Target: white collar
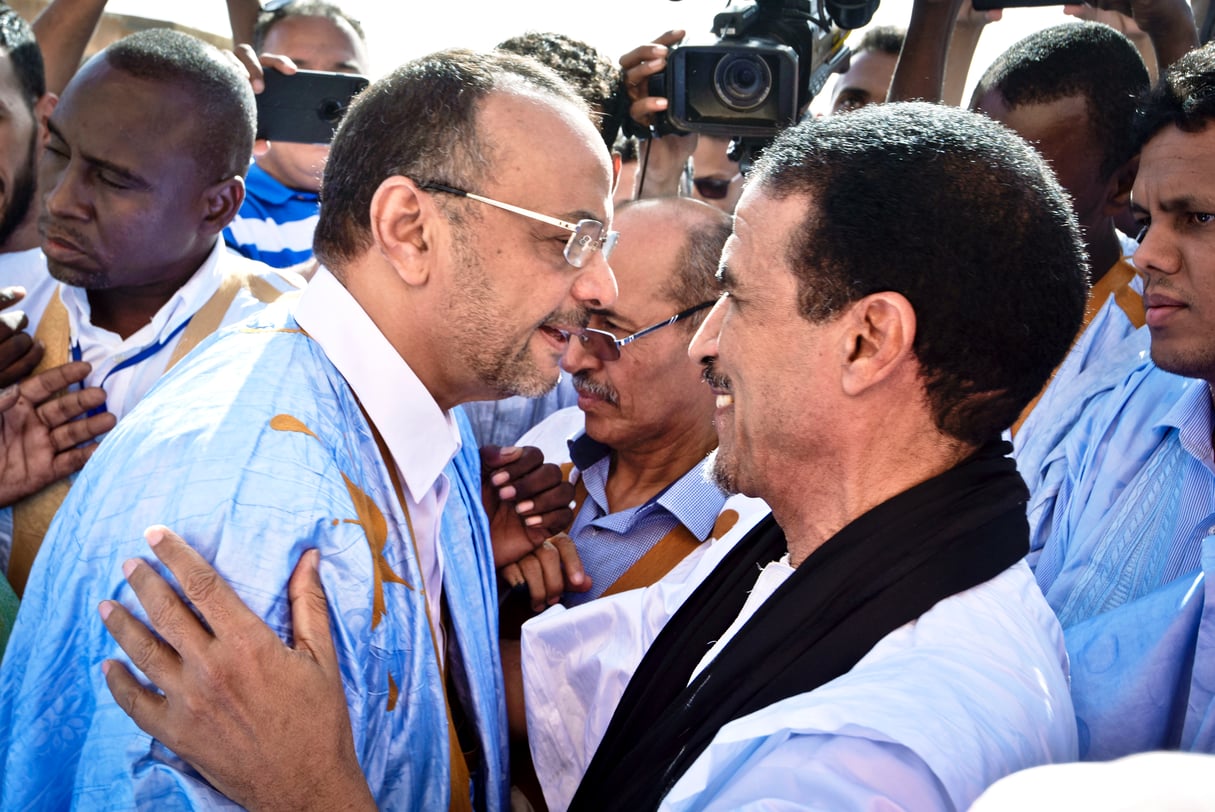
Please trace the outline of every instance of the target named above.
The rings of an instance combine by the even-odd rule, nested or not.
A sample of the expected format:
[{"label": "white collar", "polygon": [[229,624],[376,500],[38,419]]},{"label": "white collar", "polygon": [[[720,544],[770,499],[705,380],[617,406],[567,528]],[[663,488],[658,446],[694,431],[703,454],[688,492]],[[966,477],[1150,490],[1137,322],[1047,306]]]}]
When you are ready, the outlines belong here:
[{"label": "white collar", "polygon": [[129,348],[140,348],[161,341],[202,308],[218,289],[222,281],[221,252],[226,250],[223,241],[217,238],[215,246],[195,272],[156,313],[148,324],[142,327],[124,341],[116,333],[92,325],[90,307],[85,289],[63,284],[59,285],[60,298],[67,311],[73,340],[85,344],[100,344],[107,347],[112,354],[124,352]]},{"label": "white collar", "polygon": [[453,415],[442,410],[420,380],[350,293],[327,269],[321,267],[306,287],[295,309],[296,321],[319,345],[349,384],[389,448],[413,500],[418,503],[432,487],[461,446],[459,430]]}]

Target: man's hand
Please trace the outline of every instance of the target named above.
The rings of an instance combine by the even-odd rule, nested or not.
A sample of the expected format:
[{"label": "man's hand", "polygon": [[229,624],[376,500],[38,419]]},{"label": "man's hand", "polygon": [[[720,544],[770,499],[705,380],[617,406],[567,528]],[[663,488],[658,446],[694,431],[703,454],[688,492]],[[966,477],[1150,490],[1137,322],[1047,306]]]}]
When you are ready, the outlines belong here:
[{"label": "man's hand", "polygon": [[249,609],[207,561],[166,527],[152,527],[144,534],[158,559],[171,571],[194,610],[144,561],[136,559],[124,563],[124,573],[159,638],[115,601],[103,601],[99,608],[104,624],[133,662],[164,694],[143,687],[120,661],[108,660],[101,665],[109,688],[120,707],[142,728],[195,767],[215,788],[249,809],[376,809],[357,759],[337,658],[330,633],[328,608],[317,569],[320,555],[315,549],[303,553],[288,586],[295,645],[289,648]]},{"label": "man's hand", "polygon": [[496,567],[500,568],[530,553],[551,536],[568,528],[574,518],[571,506],[574,496],[574,487],[565,481],[558,466],[545,462],[539,449],[532,447],[500,447],[488,445],[481,448],[483,479],[483,502],[490,524]]},{"label": "man's hand", "polygon": [[592,580],[585,572],[573,540],[563,533],[547,540],[534,552],[499,570],[499,575],[513,590],[525,584],[529,593],[532,610],[537,613],[559,602],[564,591],[585,592],[591,588]]},{"label": "man's hand", "polygon": [[[668,100],[663,97],[650,96],[648,90],[649,78],[665,70],[670,49],[684,38],[684,30],[671,30],[657,37],[654,41],[633,49],[620,58],[626,91],[630,99],[629,116],[639,124],[648,128],[668,107]],[[687,161],[696,149],[698,138],[695,134],[669,135],[645,140],[639,148],[645,152],[641,159],[645,168],[644,176],[639,178],[640,186],[637,190],[638,198],[674,197],[679,195],[679,186]]]},{"label": "man's hand", "polygon": [[[22,311],[0,312],[0,388],[16,383],[30,374],[42,359],[44,351],[43,347],[32,339],[24,330],[28,325],[28,319]],[[25,290],[19,287],[0,288],[0,309],[8,308],[25,297]]]},{"label": "man's hand", "polygon": [[620,58],[619,62],[623,70],[623,80],[630,100],[629,115],[637,123],[648,127],[653,123],[655,115],[667,110],[668,100],[662,97],[651,97],[648,92],[649,78],[664,70],[670,49],[684,38],[685,31],[676,29],[664,33],[652,41],[631,50]]},{"label": "man's hand", "polygon": [[[257,54],[250,43],[244,42],[235,45],[231,54],[246,72],[254,93],[259,94],[265,90],[265,69],[270,68],[286,75],[292,75],[298,71],[298,67],[290,57],[270,53]],[[267,153],[271,147],[271,142],[265,139],[256,139],[252,155],[259,157]]]},{"label": "man's hand", "polygon": [[81,469],[98,446],[92,440],[115,427],[115,417],[107,412],[77,420],[82,414],[105,403],[105,392],[97,387],[56,395],[55,393],[83,380],[92,368],[86,362],[75,362],[44,371],[0,392],[0,506],[7,506]]},{"label": "man's hand", "polygon": [[[1104,23],[1120,31],[1133,41],[1151,67],[1151,55],[1155,56],[1158,70],[1162,72],[1177,59],[1199,44],[1193,15],[1187,0],[1090,0],[1086,3],[1065,5],[1064,10],[1068,15]],[[1152,46],[1152,54],[1147,53],[1142,41],[1145,33]]]}]

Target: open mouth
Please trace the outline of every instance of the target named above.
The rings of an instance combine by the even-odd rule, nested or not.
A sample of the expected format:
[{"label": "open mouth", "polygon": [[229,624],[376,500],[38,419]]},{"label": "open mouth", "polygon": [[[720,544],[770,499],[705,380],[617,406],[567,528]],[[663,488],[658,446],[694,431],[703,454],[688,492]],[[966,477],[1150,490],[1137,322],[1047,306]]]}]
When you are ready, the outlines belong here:
[{"label": "open mouth", "polygon": [[564,348],[568,342],[571,332],[547,325],[542,325],[539,329],[552,343],[559,347]]}]

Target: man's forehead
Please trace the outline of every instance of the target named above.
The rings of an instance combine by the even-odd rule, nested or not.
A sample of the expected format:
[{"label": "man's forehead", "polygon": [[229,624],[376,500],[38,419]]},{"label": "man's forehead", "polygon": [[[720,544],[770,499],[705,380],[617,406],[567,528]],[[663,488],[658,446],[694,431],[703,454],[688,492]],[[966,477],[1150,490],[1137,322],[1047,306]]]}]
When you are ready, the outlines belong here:
[{"label": "man's forehead", "polygon": [[477,117],[480,139],[485,147],[488,177],[493,182],[516,188],[521,192],[557,198],[566,202],[558,211],[567,215],[579,214],[596,219],[610,218],[610,194],[613,175],[610,157],[589,118],[576,106],[549,94],[525,92],[507,88],[491,92],[481,104]]},{"label": "man's forehead", "polygon": [[1199,132],[1186,132],[1170,124],[1149,140],[1141,150],[1139,167],[1132,190],[1132,204],[1139,208],[1145,208],[1150,204],[1167,209],[1199,200],[1209,209],[1215,202],[1215,181],[1210,170],[1215,166],[1215,125],[1210,124]]}]

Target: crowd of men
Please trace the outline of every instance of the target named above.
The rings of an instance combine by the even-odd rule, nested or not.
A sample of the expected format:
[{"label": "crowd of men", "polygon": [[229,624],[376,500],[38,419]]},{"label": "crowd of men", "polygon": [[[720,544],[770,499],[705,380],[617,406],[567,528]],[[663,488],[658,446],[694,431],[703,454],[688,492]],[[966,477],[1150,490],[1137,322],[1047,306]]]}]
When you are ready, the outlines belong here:
[{"label": "crowd of men", "polygon": [[[525,34],[487,53],[452,48],[405,63],[358,94],[329,144],[255,143],[256,98],[266,70],[367,70],[361,24],[329,1],[291,0],[254,13],[233,57],[185,33],[153,28],[116,41],[72,72],[91,13],[33,26],[0,4],[0,594],[0,809],[734,809],[769,805],[826,809],[1011,809],[1046,800],[1041,768],[1156,754],[1171,777],[1154,794],[1207,799],[1215,740],[1215,460],[1215,84],[1215,54],[1184,0],[1124,4],[1148,37],[1158,78],[1124,34],[1092,20],[1051,27],[1018,42],[984,71],[966,110],[951,103],[950,74],[985,21],[962,0],[915,0],[907,30],[873,30],[840,71],[830,116],[804,118],[768,143],[744,179],[721,139],[650,133],[631,187],[621,190],[624,118],[641,132],[666,105],[646,89],[683,33],[670,31],[614,61],[561,34]],[[1084,789],[1092,773],[1063,772],[1062,783]]]}]

